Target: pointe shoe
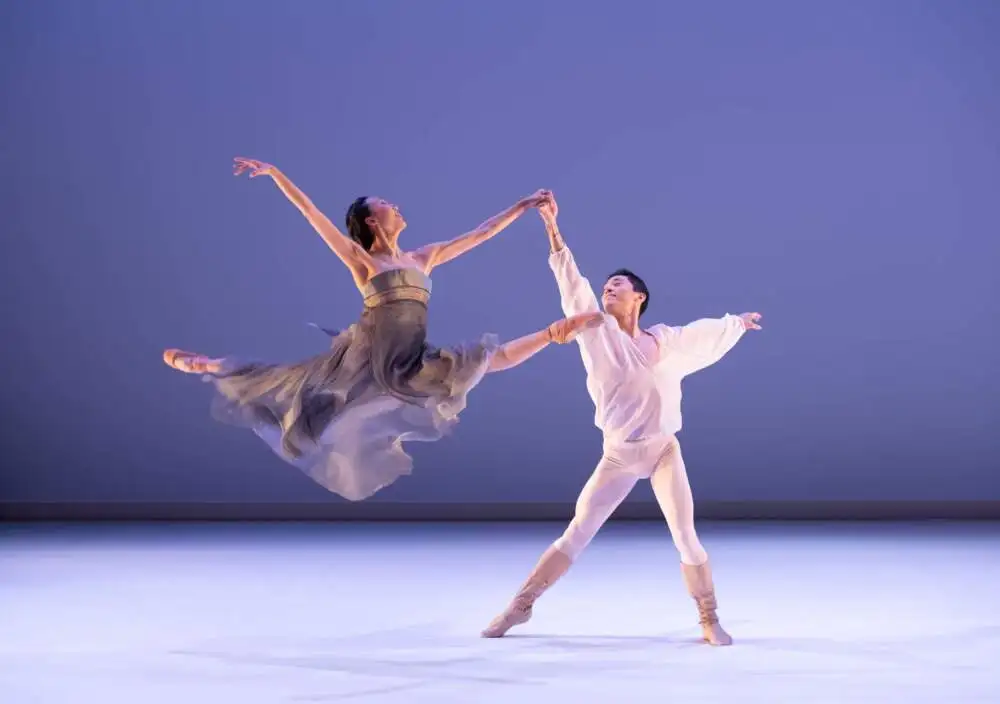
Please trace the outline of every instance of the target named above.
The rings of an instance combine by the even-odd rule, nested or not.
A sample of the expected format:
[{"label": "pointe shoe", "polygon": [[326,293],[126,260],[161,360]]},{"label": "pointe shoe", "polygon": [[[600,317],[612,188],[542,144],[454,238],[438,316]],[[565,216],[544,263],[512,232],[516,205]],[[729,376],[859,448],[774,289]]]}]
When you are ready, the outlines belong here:
[{"label": "pointe shoe", "polygon": [[714,646],[727,646],[732,644],[732,638],[721,626],[716,612],[717,604],[710,566],[708,562],[701,565],[693,565],[681,564],[682,574],[689,593],[694,599],[697,607],[704,640]]},{"label": "pointe shoe", "polygon": [[202,355],[177,349],[166,349],[163,354],[163,359],[166,364],[172,368],[185,373],[200,374],[211,373],[216,365],[214,360]]},{"label": "pointe shoe", "polygon": [[534,602],[568,570],[572,562],[569,556],[554,547],[550,547],[544,554],[526,581],[518,591],[506,609],[491,622],[488,627],[481,632],[483,638],[502,638],[512,627],[526,623],[531,619]]}]

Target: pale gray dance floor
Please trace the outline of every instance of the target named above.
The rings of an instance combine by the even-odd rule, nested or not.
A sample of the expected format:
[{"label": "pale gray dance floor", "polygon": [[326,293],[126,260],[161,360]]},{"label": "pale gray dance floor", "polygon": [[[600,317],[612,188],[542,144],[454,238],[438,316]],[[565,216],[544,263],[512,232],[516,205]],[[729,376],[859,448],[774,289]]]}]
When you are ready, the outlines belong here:
[{"label": "pale gray dance floor", "polygon": [[568,575],[539,602],[534,619],[502,640],[481,640],[477,633],[505,603],[561,526],[554,524],[318,524],[4,525],[0,534],[0,701],[4,704],[245,704],[297,702],[526,703],[762,702],[875,702],[889,704],[1000,702],[1000,526],[993,524],[777,524],[733,523],[701,525],[702,538],[714,561],[721,617],[737,641],[730,649],[699,644],[694,607],[682,588],[674,551],[662,524],[609,524]]}]

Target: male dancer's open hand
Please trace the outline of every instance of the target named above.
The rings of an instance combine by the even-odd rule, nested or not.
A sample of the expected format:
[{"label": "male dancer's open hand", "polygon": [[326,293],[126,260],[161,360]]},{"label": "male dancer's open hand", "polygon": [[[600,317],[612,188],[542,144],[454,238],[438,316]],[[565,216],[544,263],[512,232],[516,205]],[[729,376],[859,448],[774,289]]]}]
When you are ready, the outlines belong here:
[{"label": "male dancer's open hand", "polygon": [[760,330],[762,329],[758,322],[762,317],[760,313],[752,312],[744,313],[739,316],[742,320],[746,330]]}]

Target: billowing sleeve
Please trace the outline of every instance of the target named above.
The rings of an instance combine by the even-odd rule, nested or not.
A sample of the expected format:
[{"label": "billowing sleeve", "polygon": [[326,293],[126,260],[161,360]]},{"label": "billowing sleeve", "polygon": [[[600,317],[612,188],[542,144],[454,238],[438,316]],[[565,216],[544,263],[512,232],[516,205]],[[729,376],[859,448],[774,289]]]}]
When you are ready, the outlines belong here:
[{"label": "billowing sleeve", "polygon": [[569,248],[565,247],[550,254],[549,263],[557,282],[560,294],[563,311],[566,317],[600,310],[598,300],[589,281],[581,275],[572,253]]},{"label": "billowing sleeve", "polygon": [[661,344],[668,352],[677,356],[682,373],[689,374],[705,368],[717,362],[734,347],[747,330],[741,317],[728,314],[720,318],[698,320],[683,326],[675,327],[663,325],[657,326],[657,334]]}]

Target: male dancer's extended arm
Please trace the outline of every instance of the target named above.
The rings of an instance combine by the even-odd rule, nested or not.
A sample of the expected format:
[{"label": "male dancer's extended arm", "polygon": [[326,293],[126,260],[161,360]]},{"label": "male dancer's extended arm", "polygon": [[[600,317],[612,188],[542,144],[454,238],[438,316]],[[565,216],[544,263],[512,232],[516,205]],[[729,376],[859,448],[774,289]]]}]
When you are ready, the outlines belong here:
[{"label": "male dancer's extended arm", "polygon": [[494,353],[487,372],[495,372],[510,369],[522,363],[539,352],[551,343],[564,344],[573,340],[583,330],[598,326],[603,323],[603,316],[598,312],[590,312],[558,320],[542,330],[505,343]]},{"label": "male dancer's extended arm", "polygon": [[717,319],[701,319],[680,327],[657,326],[661,343],[684,358],[684,373],[689,374],[707,367],[717,362],[734,347],[748,329],[760,329],[757,323],[761,316],[756,313],[746,313],[738,316],[729,314]]},{"label": "male dancer's extended arm", "polygon": [[580,272],[570,249],[566,246],[558,227],[555,206],[546,204],[540,207],[539,211],[544,221],[550,244],[549,264],[555,276],[559,290],[564,314],[568,316],[588,312],[600,311],[599,303],[590,283]]}]

